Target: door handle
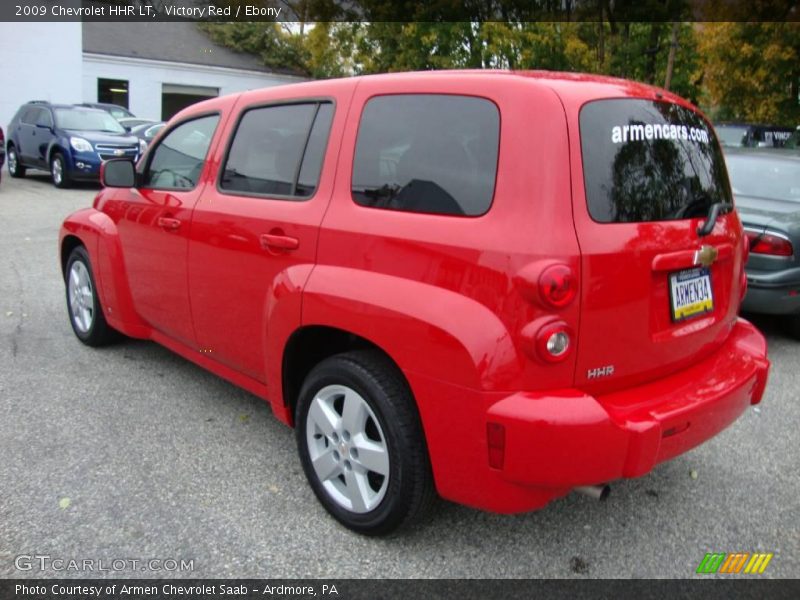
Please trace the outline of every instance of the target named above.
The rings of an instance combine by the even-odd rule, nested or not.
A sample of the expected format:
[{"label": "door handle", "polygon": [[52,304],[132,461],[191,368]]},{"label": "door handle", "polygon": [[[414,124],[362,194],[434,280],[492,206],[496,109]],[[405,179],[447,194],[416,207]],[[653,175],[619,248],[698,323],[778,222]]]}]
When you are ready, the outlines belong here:
[{"label": "door handle", "polygon": [[296,250],[299,246],[299,239],[290,236],[277,234],[260,234],[260,243],[262,248],[266,250]]},{"label": "door handle", "polygon": [[171,231],[177,230],[180,226],[182,222],[178,219],[165,217],[158,217],[157,222],[158,226],[166,230]]}]

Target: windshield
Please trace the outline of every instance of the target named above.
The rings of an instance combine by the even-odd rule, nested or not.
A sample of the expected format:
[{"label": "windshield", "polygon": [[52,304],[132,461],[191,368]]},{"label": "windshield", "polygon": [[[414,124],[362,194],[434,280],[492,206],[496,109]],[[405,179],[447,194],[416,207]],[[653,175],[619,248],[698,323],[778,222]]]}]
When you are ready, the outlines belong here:
[{"label": "windshield", "polygon": [[749,196],[787,201],[800,202],[800,160],[782,159],[776,157],[762,156],[730,155],[726,160],[734,195]]},{"label": "windshield", "polygon": [[743,127],[723,126],[717,126],[715,129],[719,141],[721,145],[726,146],[741,147],[745,145],[745,139],[747,132],[747,128]]},{"label": "windshield", "polygon": [[104,111],[84,109],[63,108],[55,110],[57,126],[61,128],[70,130],[97,131],[115,133],[125,133],[125,129],[108,113]]},{"label": "windshield", "polygon": [[614,99],[590,102],[583,107],[580,114],[580,130],[586,193],[589,212],[594,220],[603,223],[638,222],[684,219],[707,215],[711,204],[722,201],[730,203],[731,197],[723,157],[710,126],[696,112],[673,103],[634,99]]}]

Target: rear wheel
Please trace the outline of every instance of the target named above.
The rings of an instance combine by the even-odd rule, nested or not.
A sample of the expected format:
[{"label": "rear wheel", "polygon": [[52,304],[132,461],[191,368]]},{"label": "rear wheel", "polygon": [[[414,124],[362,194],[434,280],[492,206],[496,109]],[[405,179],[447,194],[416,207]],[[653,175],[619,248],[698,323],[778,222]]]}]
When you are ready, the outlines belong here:
[{"label": "rear wheel", "polygon": [[358,351],[338,355],[324,360],[311,371],[302,388],[296,411],[296,435],[300,457],[306,475],[317,497],[329,513],[347,527],[359,533],[370,535],[384,535],[420,517],[430,505],[435,496],[425,440],[413,398],[404,379],[394,364],[376,351]]},{"label": "rear wheel", "polygon": [[59,152],[57,152],[52,155],[50,167],[51,167],[51,178],[54,185],[59,188],[65,188],[69,187],[71,182],[67,171],[65,157]]},{"label": "rear wheel", "polygon": [[800,340],[800,315],[794,315],[786,317],[788,327],[787,328],[790,334],[796,339]]},{"label": "rear wheel", "polygon": [[70,320],[74,332],[80,341],[89,346],[100,346],[108,344],[118,336],[117,332],[108,325],[105,319],[98,295],[88,255],[84,247],[78,246],[71,253],[68,260],[66,270],[66,297]]},{"label": "rear wheel", "polygon": [[7,152],[8,169],[11,176],[15,178],[21,178],[25,176],[26,171],[25,167],[21,165],[17,151],[14,145],[9,145]]}]

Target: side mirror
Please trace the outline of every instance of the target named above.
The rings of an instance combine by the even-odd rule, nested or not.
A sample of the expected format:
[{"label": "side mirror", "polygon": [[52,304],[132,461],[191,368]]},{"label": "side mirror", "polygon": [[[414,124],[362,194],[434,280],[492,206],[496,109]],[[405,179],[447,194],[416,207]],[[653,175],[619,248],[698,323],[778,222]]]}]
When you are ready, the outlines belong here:
[{"label": "side mirror", "polygon": [[104,187],[119,188],[130,188],[136,185],[135,167],[132,161],[125,159],[111,159],[101,164],[100,178],[101,182]]}]

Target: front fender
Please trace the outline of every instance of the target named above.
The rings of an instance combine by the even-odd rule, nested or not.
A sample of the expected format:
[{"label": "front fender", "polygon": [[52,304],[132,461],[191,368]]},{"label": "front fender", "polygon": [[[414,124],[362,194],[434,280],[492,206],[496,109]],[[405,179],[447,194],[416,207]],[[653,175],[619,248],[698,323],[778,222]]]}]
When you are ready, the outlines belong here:
[{"label": "front fender", "polygon": [[150,338],[150,329],[141,319],[134,308],[116,224],[105,214],[93,208],[87,208],[78,211],[67,217],[62,225],[59,236],[59,246],[62,263],[65,265],[67,258],[66,254],[71,247],[71,238],[77,238],[86,248],[91,261],[98,293],[107,322],[114,328],[131,337]]},{"label": "front fender", "polygon": [[501,390],[519,370],[521,361],[510,333],[497,316],[483,304],[456,292],[417,281],[352,268],[318,265],[313,270],[304,291],[302,317],[303,325],[319,325],[333,327],[354,333],[374,343],[390,355],[403,371],[413,372],[475,390]]}]

